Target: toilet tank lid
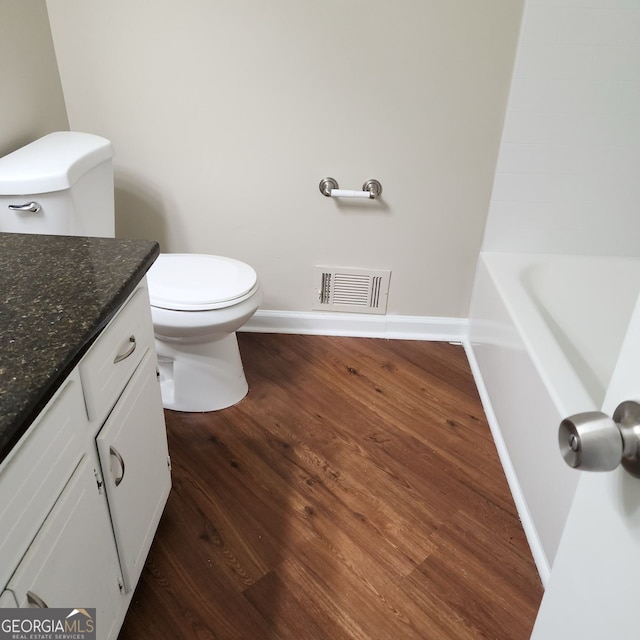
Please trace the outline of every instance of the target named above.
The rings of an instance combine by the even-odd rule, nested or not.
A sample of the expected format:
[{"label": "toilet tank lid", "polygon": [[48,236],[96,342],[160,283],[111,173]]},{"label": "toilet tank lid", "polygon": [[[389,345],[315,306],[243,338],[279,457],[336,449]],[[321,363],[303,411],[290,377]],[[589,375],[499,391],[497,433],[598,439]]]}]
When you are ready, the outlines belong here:
[{"label": "toilet tank lid", "polygon": [[253,268],[247,264],[231,258],[205,254],[172,254],[162,253],[150,268],[147,278],[151,306],[167,309],[189,311],[210,310],[232,305],[236,301],[246,295],[257,285],[257,275]]},{"label": "toilet tank lid", "polygon": [[84,174],[99,164],[113,157],[113,149],[110,141],[100,136],[78,132],[61,131],[49,134],[5,156],[0,159],[0,195],[26,195],[53,192],[68,189]]}]

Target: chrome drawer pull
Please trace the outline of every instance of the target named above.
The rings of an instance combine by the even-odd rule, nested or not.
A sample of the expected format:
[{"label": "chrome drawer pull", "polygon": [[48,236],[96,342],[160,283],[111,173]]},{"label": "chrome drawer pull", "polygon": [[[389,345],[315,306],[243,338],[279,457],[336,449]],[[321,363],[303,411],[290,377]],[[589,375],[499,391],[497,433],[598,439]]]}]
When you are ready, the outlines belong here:
[{"label": "chrome drawer pull", "polygon": [[112,446],[110,448],[110,455],[114,456],[118,462],[121,468],[121,473],[119,477],[114,478],[115,486],[118,487],[122,481],[124,477],[125,473],[125,464],[123,459],[120,453]]},{"label": "chrome drawer pull", "polygon": [[27,600],[30,605],[34,607],[41,608],[48,608],[48,605],[38,596],[29,590],[26,595],[27,595]]},{"label": "chrome drawer pull", "polygon": [[116,355],[113,362],[118,363],[127,358],[133,354],[136,348],[136,339],[134,335],[130,335],[129,341],[131,345],[128,350],[124,353]]}]

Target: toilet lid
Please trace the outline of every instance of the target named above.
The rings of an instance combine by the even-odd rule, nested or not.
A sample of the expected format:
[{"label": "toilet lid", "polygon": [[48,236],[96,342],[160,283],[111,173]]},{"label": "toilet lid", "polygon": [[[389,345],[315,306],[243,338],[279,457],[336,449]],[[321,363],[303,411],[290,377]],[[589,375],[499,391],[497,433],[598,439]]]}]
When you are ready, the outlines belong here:
[{"label": "toilet lid", "polygon": [[234,259],[219,256],[199,254],[161,254],[149,270],[147,277],[151,305],[165,309],[190,311],[214,309],[232,305],[236,301],[247,294],[257,285],[257,274],[249,265]]}]

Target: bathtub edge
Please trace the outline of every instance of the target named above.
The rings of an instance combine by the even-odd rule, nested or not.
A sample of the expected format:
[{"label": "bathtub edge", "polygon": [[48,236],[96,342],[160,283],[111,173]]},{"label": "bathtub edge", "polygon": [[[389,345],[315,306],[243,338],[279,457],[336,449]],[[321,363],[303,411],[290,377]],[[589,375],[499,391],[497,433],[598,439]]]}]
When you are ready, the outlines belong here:
[{"label": "bathtub edge", "polygon": [[536,566],[543,586],[546,588],[551,570],[532,517],[527,506],[523,492],[510,456],[495,412],[470,340],[467,335],[462,342],[487,420],[502,467]]}]

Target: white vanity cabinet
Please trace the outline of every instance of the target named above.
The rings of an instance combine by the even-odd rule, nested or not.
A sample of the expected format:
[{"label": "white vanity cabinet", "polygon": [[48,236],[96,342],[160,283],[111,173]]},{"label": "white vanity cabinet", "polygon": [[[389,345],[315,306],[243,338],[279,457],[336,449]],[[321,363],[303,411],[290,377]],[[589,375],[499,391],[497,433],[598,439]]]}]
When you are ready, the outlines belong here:
[{"label": "white vanity cabinet", "polygon": [[170,465],[157,370],[148,294],[144,279],[97,339],[0,468],[0,606],[96,608],[98,639],[110,640],[116,638],[137,583],[170,490]]},{"label": "white vanity cabinet", "polygon": [[95,436],[98,456],[96,467],[102,473],[99,479],[106,493],[123,579],[123,590],[128,593],[135,588],[170,490],[170,467],[154,344],[154,336],[146,281],[130,297],[128,301],[83,359],[79,366],[92,432]]}]

